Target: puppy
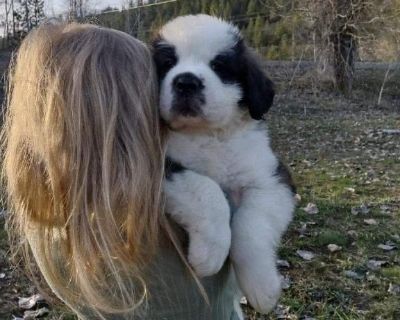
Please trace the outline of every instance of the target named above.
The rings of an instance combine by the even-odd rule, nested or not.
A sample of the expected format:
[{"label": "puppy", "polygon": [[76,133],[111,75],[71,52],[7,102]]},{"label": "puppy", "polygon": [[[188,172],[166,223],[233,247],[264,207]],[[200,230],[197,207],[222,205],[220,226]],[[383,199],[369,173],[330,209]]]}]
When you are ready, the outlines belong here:
[{"label": "puppy", "polygon": [[[205,15],[179,17],[163,26],[153,45],[154,56],[160,81],[160,114],[170,129],[167,154],[170,162],[165,188],[167,199],[167,211],[187,229],[190,238],[189,251],[189,261],[200,276],[210,275],[218,271],[224,262],[229,251],[239,286],[253,307],[260,312],[267,313],[275,304],[281,292],[281,279],[276,266],[276,250],[282,234],[291,220],[295,203],[289,174],[271,150],[265,123],[261,120],[273,103],[274,91],[272,82],[266,77],[253,54],[245,44],[238,29],[234,26],[217,18]],[[232,201],[233,212],[231,217],[226,194]]]}]

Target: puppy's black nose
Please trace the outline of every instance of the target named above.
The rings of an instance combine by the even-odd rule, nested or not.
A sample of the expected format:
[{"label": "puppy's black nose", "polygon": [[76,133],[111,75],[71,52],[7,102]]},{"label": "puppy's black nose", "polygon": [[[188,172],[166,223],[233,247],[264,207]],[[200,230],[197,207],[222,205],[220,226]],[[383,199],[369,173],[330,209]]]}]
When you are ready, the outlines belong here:
[{"label": "puppy's black nose", "polygon": [[180,94],[189,95],[199,92],[200,90],[204,88],[204,86],[201,80],[192,73],[187,72],[178,75],[174,78],[173,83],[174,90]]}]

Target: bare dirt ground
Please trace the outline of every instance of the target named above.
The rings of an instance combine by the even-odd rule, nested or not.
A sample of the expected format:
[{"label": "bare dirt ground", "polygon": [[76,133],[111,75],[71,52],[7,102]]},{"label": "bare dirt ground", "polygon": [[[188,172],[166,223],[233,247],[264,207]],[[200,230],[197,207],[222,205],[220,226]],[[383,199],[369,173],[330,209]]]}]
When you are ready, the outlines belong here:
[{"label": "bare dirt ground", "polygon": [[[279,254],[281,269],[285,279],[285,289],[277,308],[268,316],[260,316],[244,304],[248,319],[310,319],[354,320],[363,319],[390,320],[400,319],[400,101],[400,70],[394,64],[387,74],[388,64],[359,64],[357,68],[354,95],[349,100],[313,80],[310,64],[282,63],[269,63],[266,67],[268,72],[277,85],[278,93],[276,102],[267,119],[274,149],[291,168],[301,197],[294,219],[283,241]],[[20,274],[13,270],[8,261],[5,233],[0,225],[0,319],[12,319],[12,315],[20,316],[24,313],[17,305],[18,297],[31,295],[36,292],[35,287]],[[51,311],[47,319],[72,319],[68,314],[61,315],[58,306],[56,311]],[[386,75],[387,81],[383,91],[380,105],[376,105]]]}]

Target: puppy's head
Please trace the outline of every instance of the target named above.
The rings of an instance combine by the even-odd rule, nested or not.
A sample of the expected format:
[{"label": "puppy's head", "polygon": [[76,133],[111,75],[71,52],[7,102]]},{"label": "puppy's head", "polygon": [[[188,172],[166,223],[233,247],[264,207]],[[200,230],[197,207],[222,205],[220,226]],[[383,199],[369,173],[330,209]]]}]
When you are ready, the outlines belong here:
[{"label": "puppy's head", "polygon": [[221,128],[229,124],[236,118],[242,116],[244,112],[248,112],[253,119],[260,120],[272,104],[274,93],[272,82],[267,78],[258,64],[256,58],[246,46],[238,29],[234,26],[217,18],[204,15],[178,17],[166,24],[161,30],[158,36],[153,43],[154,59],[156,63],[161,88],[160,97],[160,106],[162,118],[175,130]]}]

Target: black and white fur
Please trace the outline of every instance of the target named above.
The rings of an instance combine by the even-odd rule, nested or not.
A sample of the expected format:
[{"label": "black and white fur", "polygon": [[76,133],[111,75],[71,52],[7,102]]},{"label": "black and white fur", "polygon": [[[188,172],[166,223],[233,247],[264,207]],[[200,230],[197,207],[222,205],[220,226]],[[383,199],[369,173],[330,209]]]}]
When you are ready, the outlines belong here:
[{"label": "black and white fur", "polygon": [[[286,183],[288,174],[271,149],[265,123],[261,120],[272,104],[274,95],[273,84],[264,74],[252,52],[244,43],[238,29],[234,26],[217,18],[205,15],[179,17],[163,27],[153,45],[154,55],[160,81],[160,107],[162,118],[170,128],[167,156],[176,164],[166,181],[167,211],[187,230],[190,239],[189,252],[189,261],[200,276],[212,275],[220,269],[229,253],[232,261],[239,286],[253,307],[260,312],[268,312],[275,304],[281,292],[281,279],[276,266],[276,250],[282,234],[291,220],[295,204],[291,187]],[[231,217],[229,206],[225,194],[232,199],[235,206]]]}]

